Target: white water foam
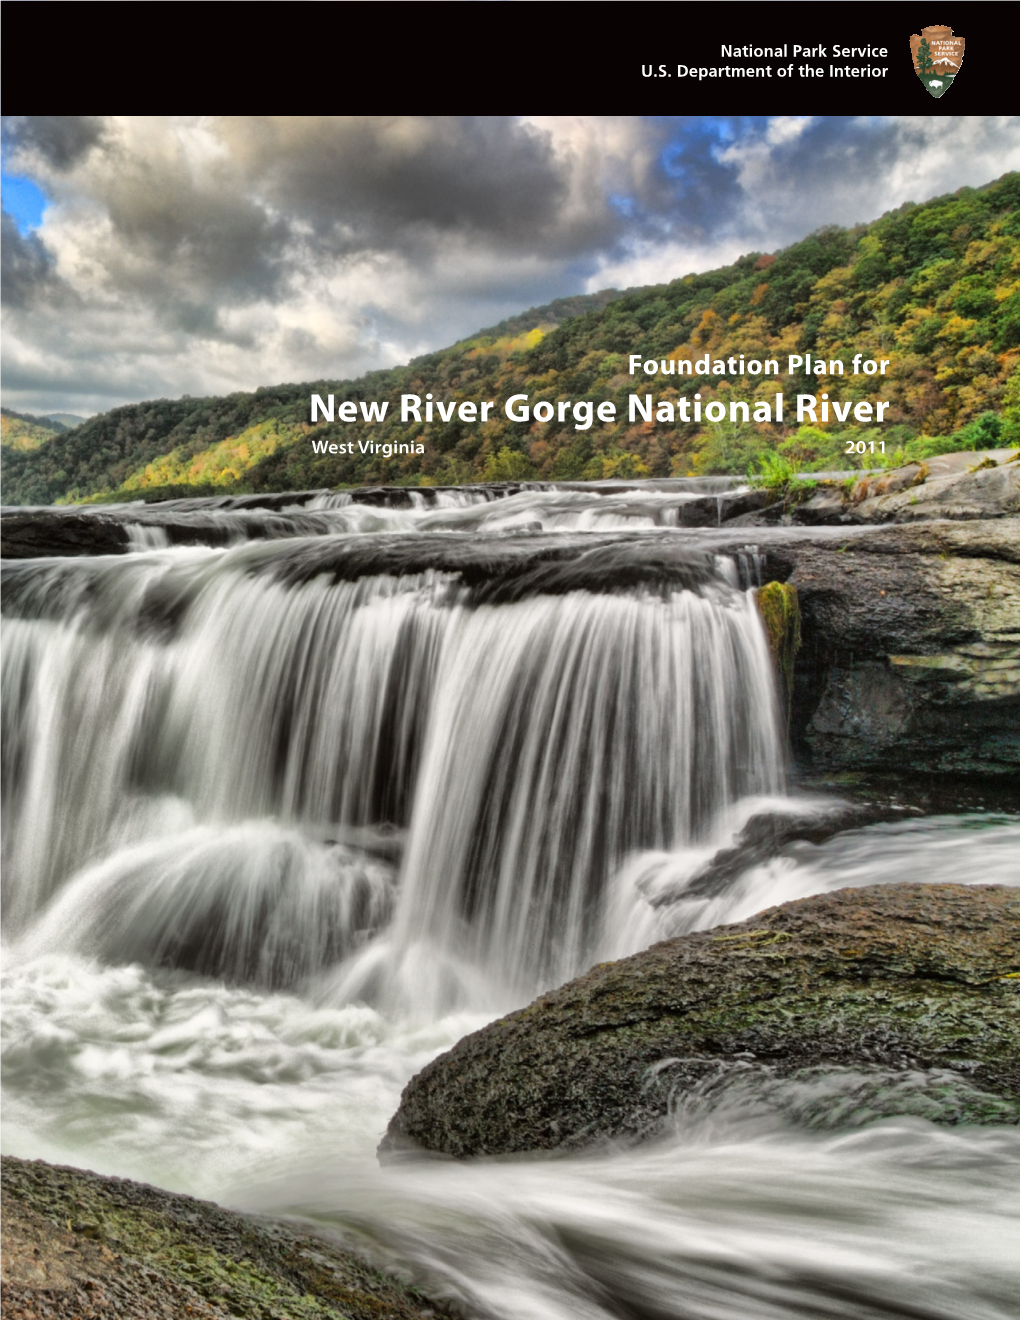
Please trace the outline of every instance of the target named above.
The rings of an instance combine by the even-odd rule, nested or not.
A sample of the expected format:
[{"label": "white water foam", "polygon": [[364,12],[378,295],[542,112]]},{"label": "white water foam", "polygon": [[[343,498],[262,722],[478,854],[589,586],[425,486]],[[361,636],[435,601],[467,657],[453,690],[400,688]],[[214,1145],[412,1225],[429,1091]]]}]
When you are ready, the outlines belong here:
[{"label": "white water foam", "polygon": [[[375,1166],[374,1148],[407,1080],[436,1054],[545,985],[669,934],[742,918],[773,903],[846,885],[911,880],[1016,883],[1017,819],[945,817],[874,826],[749,862],[718,888],[695,882],[752,816],[832,809],[783,796],[782,742],[764,637],[731,559],[697,591],[580,591],[479,606],[452,574],[429,572],[338,583],[324,573],[294,586],[261,571],[274,548],[143,550],[118,558],[32,565],[6,629],[4,663],[5,853],[4,1148],[313,1221],[481,1320],[808,1320],[1004,1320],[1015,1312],[1020,1141],[1014,1129],[942,1128],[966,1084],[946,1075],[840,1070],[779,1081],[733,1072],[674,1102],[672,1134],[653,1146],[552,1159]],[[518,497],[356,513],[420,529],[427,519],[527,520],[588,517],[591,502],[533,490]],[[338,535],[350,504],[303,506]],[[598,511],[614,518],[629,499],[657,518],[666,511],[628,493]]]}]

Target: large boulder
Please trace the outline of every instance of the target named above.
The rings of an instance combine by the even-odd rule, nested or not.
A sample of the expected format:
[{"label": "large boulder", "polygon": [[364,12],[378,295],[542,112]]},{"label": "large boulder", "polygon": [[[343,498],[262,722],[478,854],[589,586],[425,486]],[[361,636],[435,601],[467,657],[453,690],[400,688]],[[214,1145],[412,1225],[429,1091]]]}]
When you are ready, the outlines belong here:
[{"label": "large boulder", "polygon": [[229,1212],[217,1206],[126,1180],[5,1156],[2,1161],[3,1234],[2,1307],[5,1320],[106,1320],[113,1315],[128,1320],[174,1320],[184,1316],[213,1320],[242,1316],[271,1316],[280,1320],[408,1320],[448,1313],[410,1288],[380,1274],[346,1250],[290,1226]]},{"label": "large boulder", "polygon": [[[1020,1107],[1020,892],[1006,888],[906,884],[844,890],[782,905],[745,922],[676,938],[619,962],[603,964],[520,1010],[467,1037],[410,1081],[384,1140],[382,1154],[415,1147],[459,1157],[578,1147],[610,1138],[634,1139],[660,1132],[671,1106],[707,1083],[758,1074],[769,1083],[819,1070],[858,1069],[908,1109],[944,1121],[1017,1122]],[[896,1084],[896,1077],[916,1080],[919,1111]]]}]

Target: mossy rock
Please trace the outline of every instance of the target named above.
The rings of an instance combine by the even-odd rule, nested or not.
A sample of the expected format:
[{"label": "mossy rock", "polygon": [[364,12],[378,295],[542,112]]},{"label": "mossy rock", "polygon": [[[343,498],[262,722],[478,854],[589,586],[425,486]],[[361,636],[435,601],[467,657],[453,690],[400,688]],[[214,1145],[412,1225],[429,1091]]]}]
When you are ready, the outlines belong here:
[{"label": "mossy rock", "polygon": [[793,690],[795,660],[801,645],[801,622],[797,588],[785,582],[771,581],[759,589],[756,594],[757,607],[764,624],[770,651],[780,679],[787,710]]},{"label": "mossy rock", "polygon": [[[745,922],[680,937],[618,962],[606,963],[458,1043],[409,1082],[380,1150],[383,1154],[416,1147],[460,1157],[580,1147],[608,1139],[637,1139],[660,1133],[673,1105],[733,1070],[744,1083],[755,1070],[767,1084],[825,1070],[856,1069],[874,1077],[891,1099],[868,1113],[909,1112],[944,1122],[1018,1122],[1020,1111],[1020,892],[1009,888],[904,884],[847,889],[782,905]],[[928,1078],[916,1104],[904,1100],[900,1079]]]},{"label": "mossy rock", "polygon": [[5,1320],[47,1316],[68,1320],[98,1320],[115,1315],[131,1320],[173,1320],[186,1316],[209,1320],[231,1317],[271,1320],[410,1320],[450,1313],[336,1246],[275,1222],[231,1213],[209,1203],[85,1171],[5,1156],[2,1161],[3,1253],[2,1309]]}]

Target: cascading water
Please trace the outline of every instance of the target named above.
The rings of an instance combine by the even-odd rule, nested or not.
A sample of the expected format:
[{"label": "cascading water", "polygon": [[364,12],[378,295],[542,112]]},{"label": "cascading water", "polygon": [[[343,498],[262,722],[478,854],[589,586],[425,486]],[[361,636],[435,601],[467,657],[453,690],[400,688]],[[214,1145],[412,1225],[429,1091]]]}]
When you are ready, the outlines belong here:
[{"label": "cascading water", "polygon": [[689,591],[662,596],[573,594],[465,613],[444,654],[410,833],[394,941],[399,946],[430,936],[441,948],[456,940],[474,962],[498,973],[517,998],[573,975],[604,947],[607,884],[624,857],[635,850],[688,842],[703,836],[719,806],[782,783],[781,754],[767,653],[751,599],[718,583],[704,596]]},{"label": "cascading water", "polygon": [[[432,572],[331,583],[324,574],[294,586],[252,573],[250,557],[192,552],[152,556],[128,568],[126,590],[114,562],[24,567],[18,593],[24,612],[48,613],[71,600],[69,617],[12,619],[6,646],[7,738],[13,759],[6,839],[6,901],[11,928],[22,929],[82,864],[109,859],[75,883],[137,891],[137,904],[111,901],[98,946],[93,922],[72,923],[81,952],[121,947],[109,930],[115,908],[134,921],[150,887],[182,894],[189,884],[174,847],[167,853],[175,879],[157,862],[159,836],[182,822],[243,832],[243,822],[270,820],[307,833],[320,846],[358,827],[384,838],[406,831],[406,849],[385,969],[378,949],[366,950],[345,993],[437,1011],[444,1006],[399,969],[410,964],[483,967],[499,998],[520,997],[577,973],[603,946],[608,880],[633,850],[681,846],[702,837],[716,812],[746,794],[778,790],[783,781],[778,726],[765,644],[750,597],[708,572],[698,590],[573,591],[497,605],[475,602],[453,575]],[[249,885],[216,885],[224,965],[198,962],[208,972],[277,965],[233,944],[261,940],[263,923],[249,917]],[[379,924],[318,939],[323,906],[312,903],[292,939],[323,951],[319,971],[354,937]],[[204,889],[205,845],[194,852],[192,889]],[[173,939],[160,938],[161,962],[172,962]],[[155,841],[143,862],[136,859],[141,842]],[[131,850],[131,863],[116,864],[119,849]]]},{"label": "cascading water", "polygon": [[[782,732],[767,647],[750,593],[758,568],[754,546],[717,555],[710,534],[679,559],[675,513],[687,492],[528,490],[497,500],[491,492],[430,492],[395,508],[324,493],[263,508],[187,501],[173,514],[125,509],[132,554],[23,562],[6,567],[3,694],[6,1149],[149,1180],[257,1208],[308,1215],[480,1317],[590,1317],[968,1316],[998,1320],[1007,1314],[1010,1272],[993,1245],[1017,1148],[1010,1133],[945,1134],[919,1118],[884,1122],[854,1076],[823,1077],[810,1099],[713,1095],[675,1115],[674,1133],[648,1150],[511,1166],[375,1168],[373,1149],[408,1077],[467,1031],[591,965],[678,932],[741,918],[771,903],[845,884],[944,876],[1010,883],[1020,823],[1008,818],[936,819],[870,827],[749,861],[732,880],[713,879],[709,862],[755,812],[826,811],[831,804],[785,798]],[[820,1111],[872,1126],[852,1137],[809,1131]],[[973,1261],[952,1250],[958,1215],[975,1224]],[[214,544],[164,546],[188,517]],[[872,1199],[873,1217],[848,1214],[846,1195]]]}]

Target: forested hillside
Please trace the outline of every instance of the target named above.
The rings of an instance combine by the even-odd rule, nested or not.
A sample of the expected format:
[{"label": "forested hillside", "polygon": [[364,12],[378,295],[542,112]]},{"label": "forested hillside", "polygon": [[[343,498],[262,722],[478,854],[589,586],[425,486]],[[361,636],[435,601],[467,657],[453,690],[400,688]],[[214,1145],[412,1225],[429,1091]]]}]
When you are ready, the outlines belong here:
[{"label": "forested hillside", "polygon": [[[659,402],[700,394],[703,403],[827,390],[832,400],[889,399],[888,424],[866,433],[914,456],[943,449],[1020,442],[1020,175],[1011,174],[986,187],[903,207],[852,231],[829,227],[774,255],[750,254],[725,268],[646,288],[560,301],[405,365],[346,382],[315,381],[218,398],[161,400],[118,408],[30,449],[4,449],[5,501],[35,504],[63,499],[153,498],[184,493],[275,490],[379,482],[429,484],[524,478],[565,479],[743,471],[764,453],[777,451],[797,468],[846,467],[845,439],[862,435],[860,426],[733,423],[627,422],[627,395],[651,390]],[[843,361],[845,376],[630,376],[628,355],[659,359],[777,359],[784,374],[789,354]],[[501,405],[513,393],[550,400],[614,401],[617,421],[578,432],[571,422],[512,422]],[[487,425],[461,421],[401,424],[399,394],[499,403]],[[390,400],[389,414],[383,423],[309,424],[309,399],[313,392],[343,400]],[[421,444],[424,454],[315,453],[312,441]],[[849,374],[854,353],[892,362],[884,380]]]},{"label": "forested hillside", "polygon": [[28,450],[37,448],[55,436],[67,430],[67,426],[51,418],[20,413],[4,408],[0,412],[0,445],[13,450]]}]

